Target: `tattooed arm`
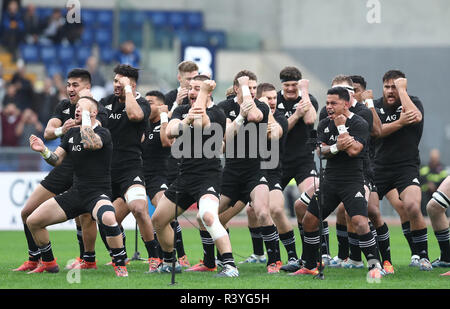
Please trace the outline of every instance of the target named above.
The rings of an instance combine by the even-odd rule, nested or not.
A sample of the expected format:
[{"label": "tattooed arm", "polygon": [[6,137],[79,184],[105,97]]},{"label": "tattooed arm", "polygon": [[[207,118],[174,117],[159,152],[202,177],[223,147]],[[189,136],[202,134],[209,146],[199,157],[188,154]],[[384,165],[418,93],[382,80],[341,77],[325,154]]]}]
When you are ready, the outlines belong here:
[{"label": "tattooed arm", "polygon": [[102,148],[103,147],[103,143],[100,137],[96,134],[92,128],[93,127],[84,126],[80,129],[81,137],[81,142],[83,143],[84,149],[89,150],[97,150]]},{"label": "tattooed arm", "polygon": [[56,166],[61,164],[66,155],[66,151],[61,147],[57,147],[57,149],[53,152],[48,149],[44,144],[42,140],[34,135],[31,135],[29,139],[31,149],[37,152],[39,152],[46,162],[53,166]]}]

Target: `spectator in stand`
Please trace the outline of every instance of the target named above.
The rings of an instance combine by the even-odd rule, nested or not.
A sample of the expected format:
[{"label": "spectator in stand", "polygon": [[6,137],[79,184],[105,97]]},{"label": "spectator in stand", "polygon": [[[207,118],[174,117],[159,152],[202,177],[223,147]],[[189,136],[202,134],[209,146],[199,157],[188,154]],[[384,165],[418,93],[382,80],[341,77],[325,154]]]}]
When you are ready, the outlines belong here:
[{"label": "spectator in stand", "polygon": [[24,37],[25,29],[24,23],[20,11],[20,7],[18,1],[11,1],[8,3],[7,10],[3,13],[0,33],[1,35],[1,44],[5,47],[7,51],[13,55],[14,60],[16,59],[16,55],[17,47]]},{"label": "spectator in stand", "polygon": [[0,111],[1,111],[3,106],[3,102],[6,92],[6,83],[3,77],[3,67],[1,62],[0,64]]},{"label": "spectator in stand", "polygon": [[127,64],[133,67],[137,67],[138,69],[140,62],[140,54],[139,52],[132,41],[126,41],[121,44],[121,45],[119,50],[116,55],[116,59],[115,60],[121,64]]},{"label": "spectator in stand", "polygon": [[64,99],[67,99],[66,85],[60,73],[57,73],[53,75],[53,82],[55,89],[56,87],[57,93],[58,101],[60,101]]},{"label": "spectator in stand", "polygon": [[36,9],[34,5],[32,4],[28,4],[23,18],[24,22],[25,36],[25,41],[29,44],[34,44],[38,42],[40,33],[41,33],[41,26],[42,28],[41,22],[38,15],[36,13]]},{"label": "spectator in stand", "polygon": [[16,136],[18,137],[18,146],[25,146],[23,147],[29,146],[29,138],[32,134],[38,136],[42,136],[43,130],[44,129],[42,123],[38,120],[38,116],[34,111],[30,109],[26,109],[21,115],[20,120],[17,125],[15,129]]},{"label": "spectator in stand", "polygon": [[106,82],[106,81],[102,73],[100,72],[98,64],[98,58],[94,56],[92,56],[87,59],[86,64],[86,68],[89,72],[91,75],[91,92],[93,96],[96,100],[100,100],[102,98],[107,96],[106,89],[105,90]]},{"label": "spectator in stand", "polygon": [[16,102],[16,98],[17,90],[15,85],[10,82],[6,84],[5,89],[6,89],[5,94],[2,101],[2,106],[5,107],[6,107],[7,104]]},{"label": "spectator in stand", "polygon": [[448,173],[443,165],[440,160],[440,153],[439,149],[432,149],[429,154],[429,160],[428,164],[421,167],[420,172],[420,180],[422,192],[422,213],[426,215],[426,206],[428,202],[431,198],[433,194],[446,177],[447,177]]},{"label": "spectator in stand", "polygon": [[18,70],[14,74],[12,78],[11,83],[15,85],[16,91],[15,103],[20,110],[23,111],[27,108],[31,108],[32,100],[34,95],[34,91],[33,86],[30,80],[26,76],[26,71],[25,66],[22,60],[18,61]]},{"label": "spectator in stand", "polygon": [[44,23],[42,35],[39,41],[44,44],[61,43],[62,39],[64,36],[64,30],[65,20],[62,15],[61,10],[55,8],[52,13]]},{"label": "spectator in stand", "polygon": [[8,103],[4,108],[1,113],[1,131],[2,135],[1,140],[1,146],[6,146],[13,147],[18,145],[18,137],[16,134],[16,128],[20,120],[21,111],[17,107],[14,103]]},{"label": "spectator in stand", "polygon": [[49,121],[58,102],[58,95],[57,90],[54,86],[52,80],[48,77],[46,77],[42,84],[41,90],[36,87],[35,99],[32,109],[37,113],[39,121],[45,124]]}]

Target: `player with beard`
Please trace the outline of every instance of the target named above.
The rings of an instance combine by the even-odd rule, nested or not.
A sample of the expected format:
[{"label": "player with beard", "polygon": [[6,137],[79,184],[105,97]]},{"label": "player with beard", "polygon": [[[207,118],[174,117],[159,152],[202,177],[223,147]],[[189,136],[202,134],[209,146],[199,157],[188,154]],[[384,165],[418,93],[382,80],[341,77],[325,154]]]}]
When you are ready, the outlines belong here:
[{"label": "player with beard", "polygon": [[[174,240],[174,232],[169,224],[175,217],[175,208],[177,208],[177,214],[181,214],[197,201],[199,211],[197,217],[200,225],[208,231],[223,258],[224,268],[215,276],[224,277],[235,277],[239,276],[232,253],[230,240],[227,232],[220,222],[218,215],[221,174],[221,166],[220,157],[222,142],[226,127],[226,118],[222,110],[211,102],[211,94],[215,87],[215,82],[204,75],[198,75],[191,81],[189,93],[190,105],[182,105],[175,109],[166,131],[170,138],[177,138],[172,147],[172,153],[174,157],[180,160],[180,174],[164,193],[158,204],[152,219],[154,223],[163,252],[163,261],[158,272],[181,272],[181,268],[176,262],[175,269],[172,269]],[[199,143],[200,148],[194,146]]]},{"label": "player with beard", "polygon": [[[268,169],[267,172],[269,187],[269,200],[271,217],[277,228],[279,238],[286,249],[288,260],[298,260],[295,245],[295,238],[293,230],[285,211],[284,202],[284,197],[281,184],[282,174],[281,160],[276,168]],[[270,108],[268,137],[270,140],[275,139],[279,139],[279,158],[283,157],[285,149],[285,145],[288,129],[288,122],[283,113],[276,109],[277,105],[277,93],[276,89],[272,84],[266,83],[258,84],[257,93],[257,98],[261,101],[266,101]],[[250,221],[257,222],[253,207],[247,207],[247,213]],[[272,272],[278,272],[282,265],[280,261],[276,266],[271,268]],[[268,150],[271,151],[271,144],[268,140]],[[279,124],[275,127],[273,124]],[[274,136],[272,132],[276,132]]]},{"label": "player with beard", "polygon": [[[343,202],[345,208],[358,235],[360,247],[366,257],[369,268],[368,277],[373,278],[381,278],[383,274],[378,257],[375,239],[369,228],[367,213],[367,202],[364,196],[363,157],[363,151],[369,135],[368,124],[363,118],[349,111],[350,103],[350,96],[348,90],[342,87],[328,89],[326,106],[328,117],[320,121],[317,129],[320,145],[316,151],[327,160],[321,193],[323,202],[320,210],[324,219],[338,207],[339,203]],[[314,275],[318,274],[317,264],[319,260],[319,245],[320,241],[319,226],[319,209],[318,200],[316,193],[311,200],[303,220],[304,236],[304,266],[294,274],[307,275]]]},{"label": "player with beard", "polygon": [[98,112],[98,103],[92,97],[81,97],[76,106],[74,126],[63,137],[60,146],[52,153],[39,138],[33,135],[30,136],[30,146],[34,151],[39,152],[48,163],[55,166],[60,165],[66,156],[70,156],[73,165],[74,173],[74,184],[69,190],[54,197],[41,204],[26,220],[34,239],[41,252],[43,264],[29,273],[40,273],[44,272],[57,273],[59,269],[53,254],[48,232],[45,227],[55,224],[60,223],[84,213],[89,213],[98,223],[100,229],[105,231],[108,244],[113,253],[114,267],[117,277],[127,277],[128,273],[125,265],[126,253],[123,247],[121,236],[121,232],[115,217],[114,208],[111,202],[110,169],[113,147],[109,130],[98,125],[95,119]]},{"label": "player with beard", "polygon": [[[139,70],[128,65],[117,65],[114,69],[114,93],[105,98],[101,99],[100,104],[104,106],[108,113],[108,122],[107,127],[111,133],[113,144],[113,156],[111,166],[111,174],[112,198],[116,213],[117,220],[120,224],[131,211],[135,218],[150,259],[156,257],[156,247],[151,219],[149,215],[142,159],[141,140],[151,112],[149,103],[135,90],[139,75]],[[107,247],[106,235],[101,233],[103,241]]]},{"label": "player with beard", "polygon": [[[34,269],[38,266],[41,255],[39,249],[36,245],[26,223],[27,218],[36,208],[47,200],[57,195],[66,191],[72,186],[73,180],[73,167],[70,158],[66,158],[60,165],[54,168],[41,182],[35,189],[30,196],[21,212],[21,216],[24,224],[24,230],[28,246],[29,259],[13,271],[30,271]],[[82,69],[73,69],[68,73],[66,89],[68,98],[61,101],[55,108],[54,114],[49,121],[44,132],[44,138],[47,140],[53,140],[64,136],[70,128],[76,126],[75,121],[75,107],[80,95],[90,95],[91,77],[89,71]],[[84,215],[75,218],[77,229],[77,238],[79,243],[80,253],[80,257],[76,259],[76,262],[68,267],[96,268],[95,257],[95,242],[97,230],[94,222],[89,216]],[[105,110],[100,108],[97,118],[99,124],[105,124],[107,117]],[[84,232],[82,236],[82,228]]]},{"label": "player with beard", "polygon": [[[368,212],[369,218],[374,227],[373,235],[377,238],[377,242],[383,262],[383,269],[388,274],[394,273],[391,260],[390,251],[390,240],[388,227],[382,218],[379,209],[379,201],[373,179],[373,169],[370,159],[370,145],[372,138],[376,138],[381,133],[381,122],[375,109],[372,102],[368,101],[369,107],[365,106],[364,102],[373,98],[371,90],[365,90],[366,86],[365,80],[360,76],[353,76],[337,75],[332,82],[332,87],[343,87],[348,89],[352,103],[350,111],[362,117],[368,123],[370,135],[368,139],[369,147],[365,147],[363,164],[366,195],[368,196]],[[361,257],[361,250],[359,246],[358,236],[349,219],[342,204],[337,208],[336,215],[337,220],[336,223],[338,243],[338,255],[330,262],[329,267],[360,268],[364,267]],[[321,110],[320,119],[327,117],[325,108]],[[345,237],[344,233],[348,233],[348,237]],[[347,255],[350,247],[350,256]]]},{"label": "player with beard", "polygon": [[397,189],[398,193],[410,222],[410,227],[414,250],[418,256],[417,266],[422,270],[427,271],[433,269],[428,257],[428,250],[427,227],[421,211],[421,191],[419,179],[420,159],[418,148],[423,130],[423,106],[419,98],[409,95],[407,91],[407,81],[404,73],[398,70],[389,70],[383,77],[383,96],[375,101],[374,105],[379,108],[379,116],[382,122],[382,131],[377,143],[374,165],[375,181],[380,201],[391,189]]},{"label": "player with beard", "polygon": [[[168,187],[167,175],[168,165],[168,158],[173,140],[169,139],[165,132],[169,120],[168,115],[168,108],[165,104],[165,97],[160,91],[149,91],[146,95],[146,99],[149,103],[152,112],[149,120],[150,124],[145,131],[142,144],[143,152],[142,156],[147,195],[148,195],[152,204],[156,207],[164,192]],[[177,243],[176,245],[179,256],[181,251],[181,256],[178,261],[186,261],[189,263],[186,255],[184,249],[181,231],[181,227],[177,224],[179,231],[177,231]],[[162,252],[158,243],[159,258],[150,258],[149,272],[156,272],[159,265],[162,260]],[[175,226],[174,222],[170,223]]]},{"label": "player with beard", "polygon": [[[284,114],[288,121],[288,132],[285,149],[282,159],[282,174],[283,176],[281,184],[283,190],[294,177],[305,204],[303,204],[296,202],[294,206],[300,233],[303,243],[303,234],[302,219],[305,213],[306,209],[305,205],[309,200],[318,184],[318,179],[316,176],[316,168],[311,145],[307,144],[317,116],[318,104],[316,99],[308,91],[309,81],[302,78],[302,74],[298,68],[289,66],[282,69],[279,75],[282,86],[282,90],[278,92],[277,105],[277,110]],[[291,258],[286,265],[283,265],[281,269],[288,272],[296,272],[300,267],[302,260]],[[326,237],[328,229],[324,228],[324,237]],[[323,253],[328,257],[327,250]]]},{"label": "player with beard", "polygon": [[[187,60],[179,63],[177,69],[178,69],[177,78],[179,84],[178,88],[172,90],[165,94],[165,102],[168,107],[168,118],[170,119],[175,108],[183,104],[189,104],[188,92],[190,85],[190,81],[199,74],[199,70],[198,66],[195,62]],[[185,253],[182,238],[182,230],[177,220],[176,222],[171,223],[177,234],[177,239],[176,248],[179,262],[182,267],[190,267],[190,264]],[[178,161],[174,159],[170,152],[169,154],[168,161],[167,181],[168,181],[167,185],[170,185],[178,175]],[[162,134],[166,134],[163,131]]]},{"label": "player with beard", "polygon": [[[260,130],[264,130],[263,136],[267,137],[266,127],[271,109],[266,104],[253,99],[252,91],[256,94],[257,84],[257,77],[252,71],[244,70],[237,73],[234,78],[233,85],[236,95],[235,99],[227,100],[218,104],[227,116],[227,123],[225,163],[219,213],[226,211],[229,207],[241,202],[245,206],[249,201],[255,212],[258,224],[261,229],[262,238],[268,254],[267,267],[268,272],[281,265],[277,231],[270,216],[269,197],[269,190],[266,170],[261,168],[264,164],[260,151],[262,147],[266,148],[267,144],[263,146],[259,143]],[[246,132],[254,128],[258,136],[257,141],[251,141],[252,137]]]}]

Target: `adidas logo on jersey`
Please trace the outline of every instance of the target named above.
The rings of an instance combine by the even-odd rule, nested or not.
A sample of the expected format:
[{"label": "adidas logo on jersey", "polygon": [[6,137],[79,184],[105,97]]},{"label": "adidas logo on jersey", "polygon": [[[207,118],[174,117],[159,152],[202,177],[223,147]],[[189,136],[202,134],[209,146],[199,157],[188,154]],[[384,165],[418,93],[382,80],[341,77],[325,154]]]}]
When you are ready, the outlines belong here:
[{"label": "adidas logo on jersey", "polygon": [[72,137],[67,141],[70,143],[75,143],[73,141],[73,137]]},{"label": "adidas logo on jersey", "polygon": [[364,196],[360,193],[362,192],[357,192],[357,195],[356,193],[355,198],[364,198]]},{"label": "adidas logo on jersey", "polygon": [[110,105],[106,105],[105,108],[109,110],[112,110],[112,104],[108,104]]},{"label": "adidas logo on jersey", "polygon": [[109,198],[107,195],[103,194],[101,195],[100,196],[100,197]]},{"label": "adidas logo on jersey", "polygon": [[420,184],[419,180],[416,178],[415,178],[411,181],[414,183]]},{"label": "adidas logo on jersey", "polygon": [[381,114],[385,114],[384,109],[382,108],[380,108],[380,112]]},{"label": "adidas logo on jersey", "polygon": [[64,110],[61,112],[65,114],[70,114],[70,108],[68,108]]},{"label": "adidas logo on jersey", "polygon": [[235,117],[236,117],[236,114],[234,110],[232,110],[229,114],[230,116]]},{"label": "adidas logo on jersey", "polygon": [[266,178],[264,177],[265,176],[261,177],[260,181],[263,182],[267,182]]},{"label": "adidas logo on jersey", "polygon": [[136,178],[135,177],[133,181],[143,182],[142,181],[141,179],[138,175]]},{"label": "adidas logo on jersey", "polygon": [[311,170],[310,175],[317,175],[317,174],[316,170]]},{"label": "adidas logo on jersey", "polygon": [[329,133],[329,129],[327,126],[324,130],[324,133]]},{"label": "adidas logo on jersey", "polygon": [[281,185],[278,183],[273,187],[275,187],[281,189],[282,189]]},{"label": "adidas logo on jersey", "polygon": [[209,187],[207,190],[207,191],[216,192],[214,188],[213,187]]},{"label": "adidas logo on jersey", "polygon": [[163,189],[168,189],[167,185],[165,184],[163,184],[159,187]]},{"label": "adidas logo on jersey", "polygon": [[279,103],[281,104],[278,104],[277,108],[281,109],[285,109],[284,105],[282,104],[284,103]]}]

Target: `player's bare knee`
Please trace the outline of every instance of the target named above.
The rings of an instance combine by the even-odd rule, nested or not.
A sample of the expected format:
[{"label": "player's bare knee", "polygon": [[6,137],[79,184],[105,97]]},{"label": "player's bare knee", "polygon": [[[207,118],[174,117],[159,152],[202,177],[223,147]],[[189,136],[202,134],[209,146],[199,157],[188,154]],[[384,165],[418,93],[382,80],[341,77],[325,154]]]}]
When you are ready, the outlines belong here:
[{"label": "player's bare knee", "polygon": [[148,208],[146,202],[141,200],[136,200],[131,203],[132,205],[132,212],[135,218],[145,218],[148,214]]},{"label": "player's bare knee", "polygon": [[433,216],[441,215],[441,214],[445,213],[446,209],[444,208],[435,201],[432,198],[428,203],[426,207],[426,210],[428,214],[430,217]]}]

